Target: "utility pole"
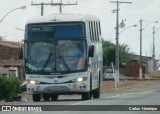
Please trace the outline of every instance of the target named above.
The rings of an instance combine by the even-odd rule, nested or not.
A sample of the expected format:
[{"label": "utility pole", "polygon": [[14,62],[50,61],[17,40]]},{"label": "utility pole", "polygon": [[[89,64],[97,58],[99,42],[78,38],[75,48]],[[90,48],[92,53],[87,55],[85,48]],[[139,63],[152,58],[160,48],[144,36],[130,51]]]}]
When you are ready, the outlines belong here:
[{"label": "utility pole", "polygon": [[34,6],[39,6],[40,4],[41,8],[41,16],[43,16],[44,9],[44,5],[48,5],[48,2],[47,4],[42,2],[40,3],[35,3],[35,5],[32,1],[31,5]]},{"label": "utility pole", "polygon": [[153,61],[153,72],[155,69],[155,64],[154,60],[155,56],[155,41],[154,43],[155,39],[155,26],[153,26],[153,53],[152,57]]},{"label": "utility pole", "polygon": [[116,76],[117,82],[116,80],[116,85],[119,86],[119,12],[120,8],[119,10],[119,4],[125,3],[126,4],[130,4],[133,2],[129,2],[115,1],[110,1],[110,3],[116,3],[116,7],[118,7],[114,10],[112,11],[116,11],[117,15],[116,13],[116,55],[115,66]]},{"label": "utility pole", "polygon": [[[142,80],[142,67],[143,69],[142,62],[143,64],[142,59],[142,32],[146,27],[152,23],[158,23],[158,21],[152,21],[146,25],[146,26],[142,28],[142,22],[146,20],[144,20],[140,19],[139,23],[140,21],[140,63],[139,76],[140,80]],[[153,38],[155,33],[155,28],[153,28]],[[153,53],[152,59],[155,55],[155,54],[153,51]],[[154,48],[154,44],[153,45],[153,50],[154,50],[155,46]],[[152,39],[154,40],[154,38]],[[154,43],[154,41],[152,42]]]},{"label": "utility pole", "polygon": [[59,6],[59,13],[62,13],[62,6],[76,5],[78,4],[76,0],[76,3],[69,3],[69,2],[66,4],[63,3],[62,0],[58,3],[53,3],[53,1],[50,2],[52,3],[43,3],[45,2],[37,3],[33,3],[32,1],[31,5],[34,6],[41,6],[41,16],[45,15],[44,14],[44,6],[49,6],[47,5],[55,6]]},{"label": "utility pole", "polygon": [[155,35],[155,26],[153,26],[153,54],[152,56],[154,59],[155,55],[155,41],[154,43]]},{"label": "utility pole", "polygon": [[139,22],[140,22],[140,64],[139,75],[140,81],[142,78],[142,32],[143,28],[142,30],[142,24],[143,20],[141,18]]}]

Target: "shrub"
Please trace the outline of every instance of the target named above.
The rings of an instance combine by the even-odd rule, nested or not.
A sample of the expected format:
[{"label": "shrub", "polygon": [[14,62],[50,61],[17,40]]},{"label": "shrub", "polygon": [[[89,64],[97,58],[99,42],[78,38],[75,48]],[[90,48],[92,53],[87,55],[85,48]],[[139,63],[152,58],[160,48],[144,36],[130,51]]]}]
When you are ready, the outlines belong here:
[{"label": "shrub", "polygon": [[7,76],[1,76],[0,74],[0,100],[1,100],[5,99],[6,101],[10,100],[13,96],[17,95],[17,94],[19,91],[20,83],[21,83],[19,79],[15,77],[7,78]]}]

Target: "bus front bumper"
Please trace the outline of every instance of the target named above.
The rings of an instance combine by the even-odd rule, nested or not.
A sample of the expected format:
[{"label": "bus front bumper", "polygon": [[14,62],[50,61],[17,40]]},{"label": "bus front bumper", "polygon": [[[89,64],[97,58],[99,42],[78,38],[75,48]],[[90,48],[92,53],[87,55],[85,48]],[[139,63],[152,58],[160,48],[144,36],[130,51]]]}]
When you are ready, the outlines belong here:
[{"label": "bus front bumper", "polygon": [[28,84],[27,87],[27,92],[28,94],[43,93],[47,93],[62,94],[70,94],[79,93],[88,92],[90,89],[87,84],[83,82],[84,83],[77,83],[61,84]]}]

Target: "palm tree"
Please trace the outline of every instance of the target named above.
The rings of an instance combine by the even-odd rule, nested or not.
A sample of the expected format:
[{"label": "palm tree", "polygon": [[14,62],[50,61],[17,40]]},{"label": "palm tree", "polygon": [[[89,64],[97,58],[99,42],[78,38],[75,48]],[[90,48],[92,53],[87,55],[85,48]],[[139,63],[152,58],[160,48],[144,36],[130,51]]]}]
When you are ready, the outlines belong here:
[{"label": "palm tree", "polygon": [[115,45],[112,43],[108,41],[103,41],[103,46],[102,44],[103,50],[103,65],[105,65],[109,66],[111,63],[112,61],[114,64],[115,60]]},{"label": "palm tree", "polygon": [[120,53],[120,65],[121,67],[123,63],[126,63],[130,61],[131,59],[131,54],[133,54],[133,52],[130,52],[130,49],[128,45],[127,44],[124,44],[120,45],[120,49],[119,47]]},{"label": "palm tree", "polygon": [[[115,56],[116,48],[115,44],[112,43],[108,41],[103,41],[103,46],[102,44],[103,48],[103,65],[105,65],[110,66],[112,62],[114,65],[115,63]],[[119,51],[120,61],[120,65],[121,67],[123,63],[125,63],[129,62],[131,57],[130,56],[131,53],[130,50],[129,46],[127,44],[123,44],[119,46]]]}]

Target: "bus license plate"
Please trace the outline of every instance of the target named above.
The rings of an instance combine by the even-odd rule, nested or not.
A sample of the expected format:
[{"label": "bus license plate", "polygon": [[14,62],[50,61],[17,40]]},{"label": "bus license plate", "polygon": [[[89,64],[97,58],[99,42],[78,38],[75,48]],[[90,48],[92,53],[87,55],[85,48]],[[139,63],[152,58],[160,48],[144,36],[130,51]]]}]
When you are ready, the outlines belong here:
[{"label": "bus license plate", "polygon": [[58,86],[52,86],[45,88],[45,91],[64,91],[68,89],[66,87]]}]

